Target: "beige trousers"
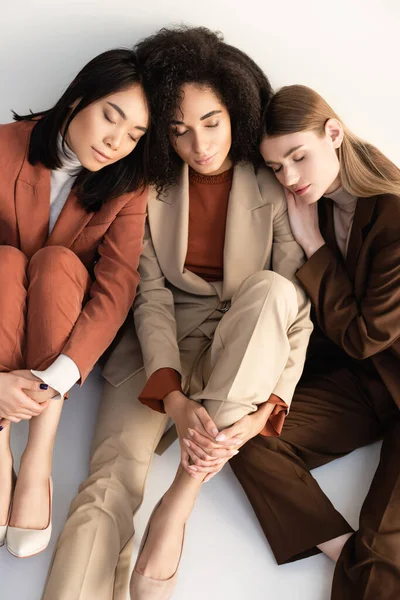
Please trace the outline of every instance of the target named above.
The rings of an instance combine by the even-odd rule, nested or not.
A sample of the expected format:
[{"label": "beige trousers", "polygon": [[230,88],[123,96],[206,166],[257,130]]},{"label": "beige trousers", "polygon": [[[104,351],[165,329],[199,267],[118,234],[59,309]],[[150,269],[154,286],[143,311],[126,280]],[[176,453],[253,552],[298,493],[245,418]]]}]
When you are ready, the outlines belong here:
[{"label": "beige trousers", "polygon": [[[72,502],[68,520],[59,538],[42,600],[127,600],[134,530],[133,519],[142,502],[146,479],[155,449],[166,427],[168,417],[141,404],[137,398],[147,381],[143,369],[117,389],[106,382],[93,443],[89,477],[81,485],[78,495]],[[209,319],[180,343],[181,359],[186,391],[195,399],[203,402],[218,428],[226,427],[258,408],[257,404],[267,401],[286,365],[290,349],[287,336],[288,329],[297,315],[297,300],[294,286],[280,275],[269,271],[263,271],[248,278],[239,289],[226,313],[216,310]]]}]

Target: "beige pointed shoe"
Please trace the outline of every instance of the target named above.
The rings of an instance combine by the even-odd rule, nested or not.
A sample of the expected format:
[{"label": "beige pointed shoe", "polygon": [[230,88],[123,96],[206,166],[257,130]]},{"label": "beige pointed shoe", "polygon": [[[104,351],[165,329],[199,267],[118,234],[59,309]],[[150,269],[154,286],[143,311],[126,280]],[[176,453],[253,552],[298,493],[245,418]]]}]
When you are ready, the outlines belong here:
[{"label": "beige pointed shoe", "polygon": [[[4,546],[5,543],[8,526],[9,521],[10,519],[12,507],[12,497],[11,495],[11,498],[7,520],[5,524],[0,526],[0,547]],[[15,487],[16,478],[16,474],[13,467],[12,472],[12,495]]]},{"label": "beige pointed shoe", "polygon": [[162,502],[162,498],[154,508],[144,533],[136,562],[131,578],[130,585],[130,596],[131,600],[170,600],[175,589],[178,577],[178,571],[183,549],[185,534],[185,529],[183,535],[181,552],[175,573],[168,580],[159,580],[144,576],[136,571],[136,566],[147,540],[150,528],[151,521],[154,514]]},{"label": "beige pointed shoe", "polygon": [[49,481],[49,519],[48,526],[44,529],[39,530],[31,529],[26,529],[14,527],[8,527],[6,535],[6,547],[9,553],[18,558],[25,558],[33,556],[45,550],[50,542],[52,529],[52,508],[53,486],[52,478],[50,476]]},{"label": "beige pointed shoe", "polygon": [[11,502],[10,504],[8,515],[8,517],[5,525],[0,526],[0,547],[2,547],[5,543],[6,535],[8,527],[8,525],[11,513]]}]

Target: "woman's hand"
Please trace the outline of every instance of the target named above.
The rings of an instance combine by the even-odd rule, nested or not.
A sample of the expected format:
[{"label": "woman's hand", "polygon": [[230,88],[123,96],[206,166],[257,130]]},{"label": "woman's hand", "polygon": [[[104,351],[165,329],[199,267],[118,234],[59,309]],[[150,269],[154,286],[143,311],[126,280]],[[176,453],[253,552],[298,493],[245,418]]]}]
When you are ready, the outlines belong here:
[{"label": "woman's hand", "polygon": [[[264,427],[275,407],[274,403],[265,402],[259,406],[258,410],[253,413],[246,415],[229,428],[224,430],[218,435],[216,439],[227,444],[231,443],[234,440],[240,439],[241,442],[237,448],[243,446],[248,441],[260,433]],[[203,482],[209,481],[216,473],[210,473]],[[238,454],[238,450],[234,453],[234,454]],[[227,461],[225,460],[221,468]]]},{"label": "woman's hand", "polygon": [[16,423],[22,420],[28,420],[35,416],[40,415],[47,406],[49,402],[45,402],[40,404],[28,396],[24,391],[39,393],[42,391],[39,385],[45,385],[41,382],[36,380],[32,380],[16,375],[12,373],[0,373],[0,416],[1,418],[0,425],[4,427],[10,422]]},{"label": "woman's hand", "polygon": [[215,424],[204,407],[199,403],[189,399],[181,392],[173,390],[164,400],[164,405],[167,413],[175,422],[179,438],[181,450],[181,463],[186,472],[196,478],[198,474],[202,473],[218,472],[226,461],[236,453],[236,449],[240,442],[232,436],[227,443],[215,441],[219,433]]},{"label": "woman's hand", "polygon": [[318,214],[318,202],[313,202],[312,204],[308,204],[299,197],[296,197],[289,189],[284,188],[288,206],[288,212],[291,229],[294,237],[298,243],[303,249],[308,259],[321,247],[326,243],[320,232]]}]

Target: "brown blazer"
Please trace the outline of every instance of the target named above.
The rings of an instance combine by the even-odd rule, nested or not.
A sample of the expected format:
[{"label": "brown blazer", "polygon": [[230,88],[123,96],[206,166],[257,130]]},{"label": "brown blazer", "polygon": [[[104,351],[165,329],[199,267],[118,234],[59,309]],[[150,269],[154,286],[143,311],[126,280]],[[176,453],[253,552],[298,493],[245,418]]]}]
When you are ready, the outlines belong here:
[{"label": "brown blazer", "polygon": [[[400,409],[400,197],[388,195],[381,195],[369,198],[360,198],[357,204],[345,262],[343,261],[335,239],[333,220],[333,202],[325,197],[320,202],[319,210],[321,231],[327,242],[297,271],[297,276],[311,298],[319,326],[323,333],[349,356],[358,360],[370,359]],[[310,351],[314,343],[311,337]]]},{"label": "brown blazer", "polygon": [[94,279],[90,289],[88,299],[62,352],[74,360],[80,370],[82,383],[97,360],[110,344],[125,319],[134,299],[139,278],[137,269],[142,248],[147,196],[147,192],[127,194],[108,201],[97,213],[85,211],[72,190],[50,235],[48,237],[50,202],[50,170],[41,164],[31,165],[26,157],[33,123],[19,122],[0,126],[0,244],[13,246],[21,250],[29,260],[43,246],[62,246],[70,249],[76,254],[90,273],[94,273]]},{"label": "brown blazer", "polygon": [[168,190],[160,201],[153,190],[149,191],[148,218],[139,270],[141,279],[134,307],[136,334],[132,323],[126,325],[121,341],[113,348],[103,372],[104,377],[115,386],[122,384],[144,366],[148,378],[159,368],[170,367],[181,373],[179,342],[198,327],[207,328],[206,320],[222,303],[231,299],[245,279],[260,270],[271,269],[292,281],[296,288],[299,308],[298,315],[289,332],[290,354],[287,365],[273,392],[290,404],[295,387],[302,371],[312,326],[309,316],[309,301],[296,279],[295,273],[304,260],[303,251],[293,238],[288,219],[286,201],[282,188],[269,170],[262,168],[256,174],[251,164],[238,164],[234,169],[227,216],[224,252],[224,277],[222,282],[209,283],[184,267],[188,244],[189,188],[188,168],[184,165],[179,182]]}]

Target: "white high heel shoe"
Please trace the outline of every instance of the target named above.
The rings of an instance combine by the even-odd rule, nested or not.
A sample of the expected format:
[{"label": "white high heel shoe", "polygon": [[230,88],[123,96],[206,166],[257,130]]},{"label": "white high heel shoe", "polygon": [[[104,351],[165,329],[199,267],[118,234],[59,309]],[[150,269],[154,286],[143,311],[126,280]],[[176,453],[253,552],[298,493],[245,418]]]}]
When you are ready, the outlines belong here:
[{"label": "white high heel shoe", "polygon": [[10,506],[7,520],[5,525],[0,526],[0,547],[4,546],[5,542],[8,525],[11,513],[11,503]]},{"label": "white high heel shoe", "polygon": [[6,547],[9,553],[18,558],[26,558],[38,554],[46,549],[51,539],[52,525],[52,508],[53,486],[52,478],[50,476],[49,481],[49,519],[48,526],[44,529],[39,530],[31,529],[26,529],[8,526],[6,537]]},{"label": "white high heel shoe", "polygon": [[12,471],[12,491],[11,498],[8,515],[7,520],[5,525],[1,525],[0,528],[0,547],[4,546],[5,543],[8,526],[9,521],[10,519],[12,507],[12,497],[15,485],[16,477],[16,475],[14,469]]}]

